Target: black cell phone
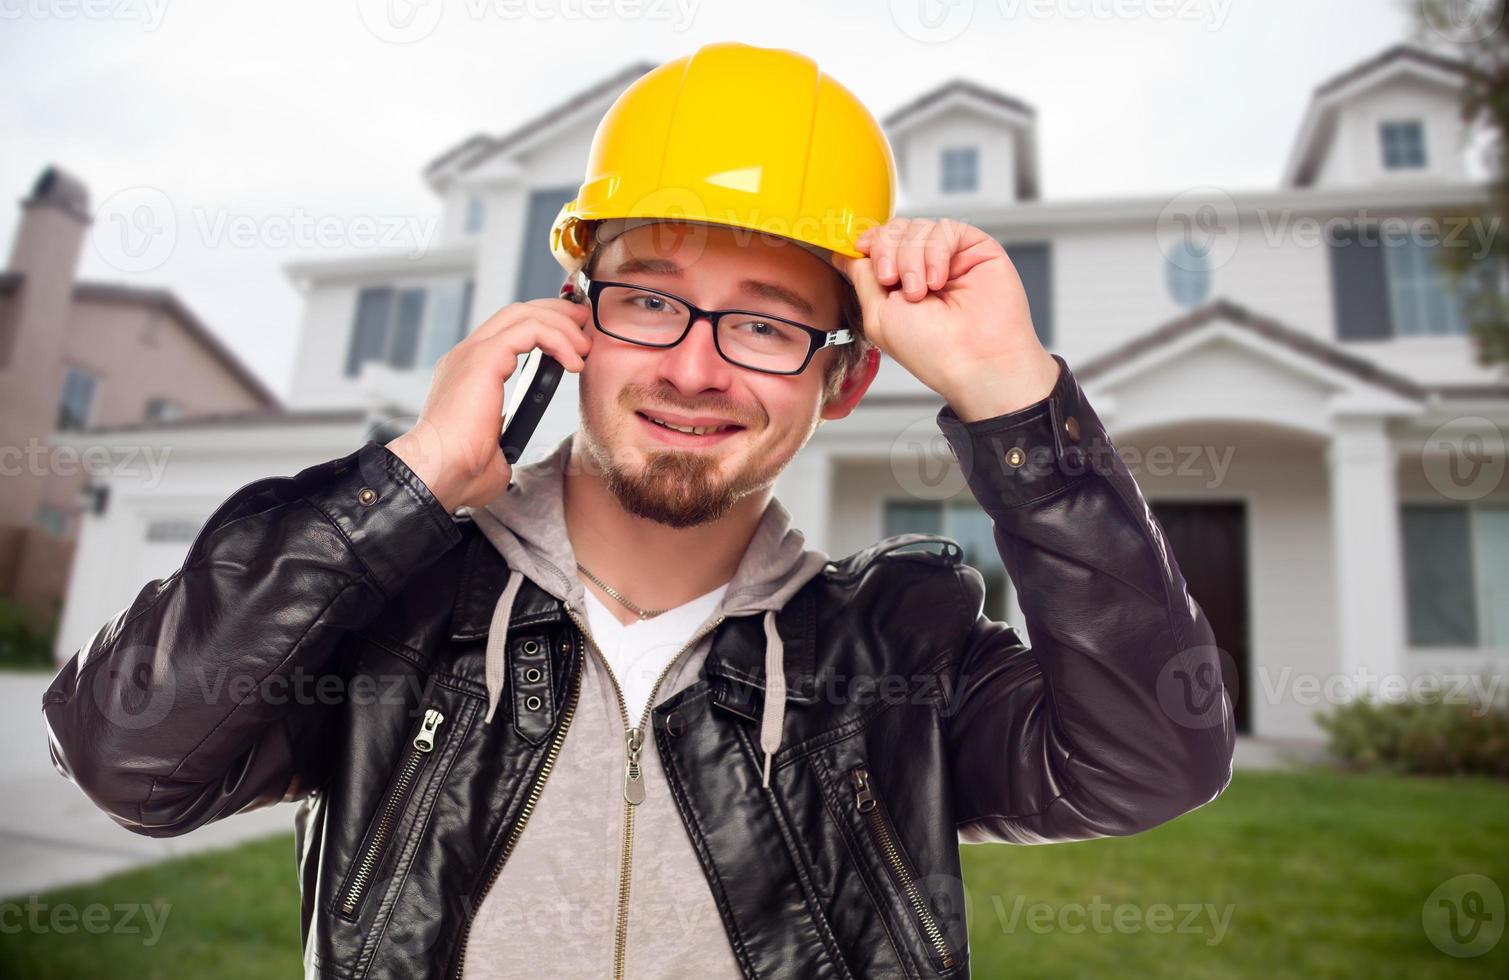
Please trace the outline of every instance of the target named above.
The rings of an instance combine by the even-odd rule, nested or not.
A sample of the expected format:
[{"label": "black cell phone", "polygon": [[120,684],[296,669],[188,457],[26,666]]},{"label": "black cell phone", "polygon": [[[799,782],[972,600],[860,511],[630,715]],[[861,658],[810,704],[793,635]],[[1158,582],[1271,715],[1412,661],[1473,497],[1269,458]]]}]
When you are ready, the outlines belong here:
[{"label": "black cell phone", "polygon": [[518,461],[543,416],[564,372],[562,365],[553,357],[536,348],[527,355],[518,376],[517,386],[505,410],[505,420],[499,443],[506,461],[511,465]]},{"label": "black cell phone", "polygon": [[[504,427],[498,442],[507,462],[512,465],[519,459],[538,425],[564,374],[564,367],[554,358],[537,347],[525,357],[513,395],[505,409]],[[568,283],[561,288],[561,297],[581,304],[586,300]]]}]

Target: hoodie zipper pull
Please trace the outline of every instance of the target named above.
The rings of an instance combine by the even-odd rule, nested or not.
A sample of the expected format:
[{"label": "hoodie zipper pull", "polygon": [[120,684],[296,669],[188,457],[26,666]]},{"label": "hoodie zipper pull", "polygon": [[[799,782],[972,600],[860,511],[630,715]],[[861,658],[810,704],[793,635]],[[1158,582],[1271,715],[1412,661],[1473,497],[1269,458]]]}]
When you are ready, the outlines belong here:
[{"label": "hoodie zipper pull", "polygon": [[639,754],[642,742],[642,733],[640,728],[636,726],[628,729],[626,736],[626,746],[627,758],[623,794],[625,799],[629,804],[636,805],[642,803],[645,797],[645,789],[639,762]]}]

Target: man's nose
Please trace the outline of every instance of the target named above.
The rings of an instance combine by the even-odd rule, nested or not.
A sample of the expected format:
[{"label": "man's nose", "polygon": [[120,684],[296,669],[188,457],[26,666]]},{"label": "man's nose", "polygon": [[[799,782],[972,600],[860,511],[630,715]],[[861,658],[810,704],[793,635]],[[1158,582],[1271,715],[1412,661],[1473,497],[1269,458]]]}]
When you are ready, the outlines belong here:
[{"label": "man's nose", "polygon": [[725,361],[718,352],[710,321],[706,318],[700,318],[693,322],[689,333],[680,344],[663,352],[659,365],[659,375],[673,384],[684,394],[692,395],[705,390],[725,390],[730,386],[734,366]]}]

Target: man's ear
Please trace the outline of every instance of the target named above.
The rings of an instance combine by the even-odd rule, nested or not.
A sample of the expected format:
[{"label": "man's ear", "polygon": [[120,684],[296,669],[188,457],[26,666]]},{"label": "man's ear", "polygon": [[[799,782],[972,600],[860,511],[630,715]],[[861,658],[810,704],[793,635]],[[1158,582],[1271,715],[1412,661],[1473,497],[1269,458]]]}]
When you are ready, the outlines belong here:
[{"label": "man's ear", "polygon": [[852,412],[868,389],[876,376],[880,362],[881,353],[878,347],[871,346],[866,353],[866,357],[856,369],[848,373],[836,394],[823,405],[820,415],[823,420],[837,420],[845,417]]}]

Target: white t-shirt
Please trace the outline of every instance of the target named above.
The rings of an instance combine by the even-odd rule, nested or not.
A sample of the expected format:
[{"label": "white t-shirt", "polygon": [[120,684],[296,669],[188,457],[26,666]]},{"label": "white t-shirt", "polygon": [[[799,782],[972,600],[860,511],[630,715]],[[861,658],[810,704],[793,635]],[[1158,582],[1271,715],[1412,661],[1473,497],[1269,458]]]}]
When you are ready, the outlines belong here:
[{"label": "white t-shirt", "polygon": [[592,638],[607,661],[623,693],[631,724],[639,724],[652,689],[661,672],[706,621],[718,604],[729,586],[725,584],[712,591],[656,616],[626,625],[620,622],[590,587],[586,589],[586,611]]}]

